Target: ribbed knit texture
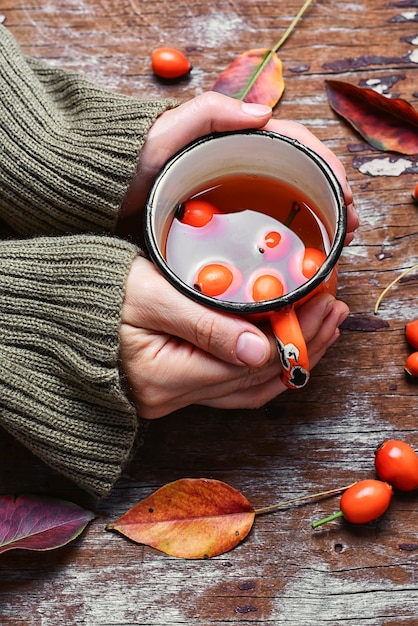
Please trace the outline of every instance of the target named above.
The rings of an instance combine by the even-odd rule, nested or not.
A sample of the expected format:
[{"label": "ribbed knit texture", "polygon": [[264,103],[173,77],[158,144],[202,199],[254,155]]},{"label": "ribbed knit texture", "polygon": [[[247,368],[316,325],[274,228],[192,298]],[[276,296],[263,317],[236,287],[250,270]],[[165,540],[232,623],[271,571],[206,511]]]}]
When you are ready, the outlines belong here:
[{"label": "ribbed knit texture", "polygon": [[7,241],[0,246],[0,308],[1,312],[0,367],[0,401],[2,425],[44,460],[99,497],[107,492],[118,476],[128,457],[135,439],[137,419],[134,409],[122,393],[117,365],[118,351],[118,330],[126,269],[136,254],[136,248],[116,239],[82,235],[70,237],[33,239],[29,247],[25,241]]},{"label": "ribbed knit texture", "polygon": [[122,389],[118,364],[119,330],[126,277],[138,249],[131,244],[111,236],[123,198],[136,169],[138,155],[148,129],[160,113],[175,105],[173,101],[142,101],[109,92],[75,74],[48,67],[37,61],[25,58],[5,28],[0,25],[0,216],[17,234],[0,233],[0,423],[47,463],[96,496],[104,496],[115,483],[131,453],[135,438],[143,424]]},{"label": "ribbed knit texture", "polygon": [[25,58],[7,30],[0,26],[0,136],[1,155],[0,176],[0,211],[11,226],[24,235],[87,232],[109,232],[113,229],[121,201],[135,172],[139,153],[147,131],[158,115],[176,103],[172,100],[139,100],[120,94],[109,92],[77,74],[53,68],[32,59]]}]

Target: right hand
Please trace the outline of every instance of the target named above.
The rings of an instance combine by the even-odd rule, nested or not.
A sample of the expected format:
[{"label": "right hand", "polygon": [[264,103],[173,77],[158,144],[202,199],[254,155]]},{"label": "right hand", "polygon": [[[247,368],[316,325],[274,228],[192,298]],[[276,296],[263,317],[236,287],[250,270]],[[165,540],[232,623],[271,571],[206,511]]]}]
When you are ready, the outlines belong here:
[{"label": "right hand", "polygon": [[[267,324],[262,330],[247,320],[209,309],[193,301],[179,292],[162,276],[151,262],[142,257],[136,257],[128,276],[120,332],[120,350],[121,368],[126,378],[128,395],[135,404],[139,415],[147,419],[159,418],[192,403],[225,409],[258,408],[287,389],[280,379],[281,367],[274,337]],[[348,307],[328,294],[318,294],[298,309],[298,316],[308,349],[311,369],[339,336],[338,326],[348,314]]]}]

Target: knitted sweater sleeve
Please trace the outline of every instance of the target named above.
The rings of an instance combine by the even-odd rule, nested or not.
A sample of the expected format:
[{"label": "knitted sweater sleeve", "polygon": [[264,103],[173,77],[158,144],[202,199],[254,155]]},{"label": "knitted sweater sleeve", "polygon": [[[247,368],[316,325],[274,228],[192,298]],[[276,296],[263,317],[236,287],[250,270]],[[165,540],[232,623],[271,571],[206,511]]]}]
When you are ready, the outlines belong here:
[{"label": "knitted sweater sleeve", "polygon": [[107,91],[76,74],[53,68],[23,56],[16,43],[4,27],[0,27],[0,217],[15,234],[8,237],[4,228],[0,243],[0,424],[50,465],[96,496],[104,496],[112,487],[129,457],[140,426],[134,408],[123,392],[118,365],[119,330],[126,277],[138,249],[132,244],[112,236],[119,208],[136,168],[138,155],[149,127],[160,113],[176,103],[169,101],[139,100]]},{"label": "knitted sweater sleeve", "polygon": [[108,91],[77,74],[54,68],[23,56],[18,46],[5,27],[0,26],[0,143],[2,154],[0,173],[0,217],[16,230],[23,235],[87,232],[111,232],[114,227],[121,202],[135,173],[139,153],[149,128],[159,114],[176,104],[173,100],[140,100]]},{"label": "knitted sweater sleeve", "polygon": [[31,240],[6,240],[0,244],[0,321],[2,330],[0,340],[0,424],[47,463],[96,496],[103,496],[110,490],[128,459],[137,434],[138,422],[134,408],[123,393],[118,368],[118,332],[125,276],[137,250],[118,239],[89,235],[78,235],[65,237],[38,237]]}]

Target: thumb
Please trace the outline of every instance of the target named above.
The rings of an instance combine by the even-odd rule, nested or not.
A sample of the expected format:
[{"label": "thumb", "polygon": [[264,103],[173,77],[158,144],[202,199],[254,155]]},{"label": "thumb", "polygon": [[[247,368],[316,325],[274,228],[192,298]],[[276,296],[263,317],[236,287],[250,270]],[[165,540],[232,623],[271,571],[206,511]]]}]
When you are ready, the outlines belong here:
[{"label": "thumb", "polygon": [[152,140],[154,133],[163,133],[168,144],[167,150],[173,153],[191,141],[208,133],[237,130],[248,128],[260,128],[266,125],[272,116],[272,108],[263,104],[247,103],[216,92],[206,92],[184,103],[178,107],[165,112],[156,122],[150,132]]},{"label": "thumb", "polygon": [[269,360],[271,352],[269,339],[260,329],[244,319],[212,310],[193,301],[175,289],[158,271],[153,264],[143,257],[137,257],[134,261],[128,276],[122,312],[122,322],[137,328],[145,329],[151,335],[166,335],[179,338],[228,363],[255,367],[263,365]]},{"label": "thumb", "polygon": [[137,171],[123,202],[119,216],[118,234],[124,236],[132,230],[137,234],[138,222],[123,224],[143,206],[150,187],[155,177],[169,158],[182,148],[195,139],[212,132],[217,132],[239,130],[247,128],[260,128],[266,126],[272,115],[272,109],[268,106],[260,104],[246,103],[216,92],[206,92],[186,102],[175,108],[167,110],[159,117],[155,121],[148,132],[146,140],[141,150]]}]

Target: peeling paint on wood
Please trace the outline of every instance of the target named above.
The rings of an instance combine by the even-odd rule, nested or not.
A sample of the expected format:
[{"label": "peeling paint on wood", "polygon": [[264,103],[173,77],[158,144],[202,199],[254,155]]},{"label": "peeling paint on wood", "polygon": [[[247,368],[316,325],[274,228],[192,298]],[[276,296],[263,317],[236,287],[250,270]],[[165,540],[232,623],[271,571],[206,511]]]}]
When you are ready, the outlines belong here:
[{"label": "peeling paint on wood", "polygon": [[[171,558],[104,532],[105,525],[149,493],[172,480],[189,476],[221,479],[243,492],[256,507],[374,476],[374,451],[385,437],[403,438],[418,450],[417,387],[405,378],[402,365],[409,350],[404,337],[404,323],[417,317],[417,280],[398,284],[383,301],[375,320],[376,332],[352,332],[346,328],[315,369],[307,388],[283,394],[260,410],[232,412],[194,406],[150,424],[147,440],[108,499],[95,503],[72,484],[43,465],[5,432],[0,438],[0,486],[3,493],[40,492],[65,498],[96,511],[99,517],[79,540],[62,550],[39,554],[7,553],[0,559],[0,623],[4,626],[55,626],[81,624],[88,626],[222,626],[249,623],[264,626],[363,626],[417,626],[418,590],[416,567],[418,501],[415,494],[394,497],[388,514],[374,524],[353,528],[342,520],[313,533],[310,522],[335,510],[339,499],[328,499],[259,517],[246,541],[225,556],[194,562]],[[416,257],[417,207],[410,198],[418,175],[417,160],[376,152],[332,112],[325,97],[324,78],[331,77],[359,84],[363,81],[389,95],[394,88],[406,100],[418,99],[416,72],[418,38],[416,24],[417,0],[395,2],[326,0],[314,3],[280,52],[287,88],[274,116],[302,121],[339,155],[347,170],[361,224],[339,264],[339,297],[349,304],[353,324],[369,323],[378,294]],[[14,0],[1,8],[7,24],[27,53],[61,67],[83,72],[100,83],[132,95],[186,99],[210,88],[219,72],[238,54],[250,48],[271,46],[279,39],[301,6],[296,0],[279,4],[267,0],[223,2],[119,0]],[[155,80],[149,66],[150,51],[162,42],[189,51],[194,68],[189,80],[165,86]]]},{"label": "peeling paint on wood", "polygon": [[403,174],[413,174],[418,173],[418,162],[405,157],[383,156],[374,158],[362,157],[358,157],[353,160],[353,166],[363,174],[373,176],[399,176]]},{"label": "peeling paint on wood", "polygon": [[406,54],[400,57],[390,57],[375,55],[365,55],[355,58],[344,58],[336,61],[324,63],[322,68],[329,70],[340,72],[344,72],[357,70],[363,68],[378,66],[404,65],[406,63],[416,61],[411,61],[411,54]]}]

